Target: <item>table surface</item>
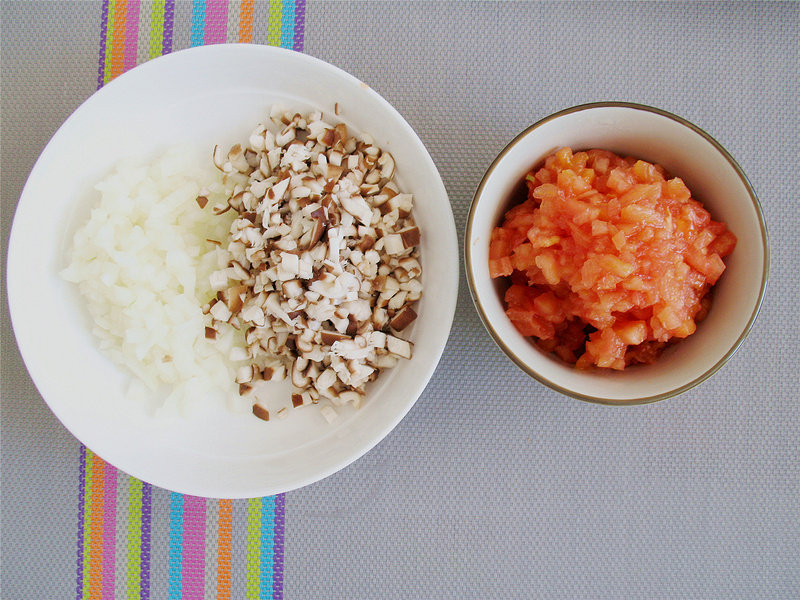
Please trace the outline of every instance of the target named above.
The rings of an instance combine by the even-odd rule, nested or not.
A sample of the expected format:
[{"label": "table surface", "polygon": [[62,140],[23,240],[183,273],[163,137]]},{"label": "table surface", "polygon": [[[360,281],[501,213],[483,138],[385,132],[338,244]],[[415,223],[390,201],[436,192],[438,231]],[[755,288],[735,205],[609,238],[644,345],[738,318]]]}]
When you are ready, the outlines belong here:
[{"label": "table surface", "polygon": [[[800,590],[800,428],[798,337],[798,211],[800,59],[800,3],[393,3],[283,2],[283,32],[273,13],[281,2],[115,2],[111,8],[139,11],[139,47],[130,59],[147,61],[146,30],[167,10],[171,50],[225,39],[289,45],[346,70],[376,89],[410,122],[428,148],[444,180],[461,238],[471,197],[489,162],[517,132],[551,112],[588,101],[619,100],[645,103],[679,114],[714,135],[740,163],[760,197],[770,231],[772,266],[766,301],[751,335],[721,373],[678,398],[633,408],[600,407],[560,396],[524,376],[492,343],[472,306],[463,272],[452,333],[437,371],[412,411],[384,441],[354,464],[320,482],[277,498],[200,506],[206,522],[205,563],[222,570],[222,531],[228,528],[230,582],[214,581],[212,569],[199,566],[206,587],[192,588],[186,548],[174,552],[175,510],[188,522],[192,500],[146,485],[148,562],[119,563],[132,541],[119,525],[110,544],[113,563],[93,545],[100,542],[86,496],[92,456],[57,421],[32,384],[16,348],[2,285],[2,597],[8,599],[90,597],[227,597],[344,598],[790,598]],[[4,266],[13,213],[27,175],[53,132],[98,86],[98,51],[107,40],[109,2],[3,2],[0,6],[2,22],[2,222]],[[270,511],[274,545],[269,582],[258,588],[267,554],[252,554],[251,520]],[[141,500],[142,484],[107,471],[117,484],[117,509]],[[205,29],[197,29],[198,10],[206,8]],[[173,563],[184,556],[183,581]]]}]

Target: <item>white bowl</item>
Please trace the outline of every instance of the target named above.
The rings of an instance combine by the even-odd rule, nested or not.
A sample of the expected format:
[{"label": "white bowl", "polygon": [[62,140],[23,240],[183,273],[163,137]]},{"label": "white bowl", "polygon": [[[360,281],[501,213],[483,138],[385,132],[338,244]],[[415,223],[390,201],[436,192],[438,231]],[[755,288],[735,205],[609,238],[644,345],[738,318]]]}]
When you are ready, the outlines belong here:
[{"label": "white bowl", "polygon": [[[151,61],[123,75],[90,97],[61,127],[39,157],[20,198],[11,233],[7,277],[11,316],[21,353],[35,384],[57,417],[86,446],[123,471],[166,489],[210,497],[254,497],[282,492],[311,483],[337,471],[367,452],[394,428],[419,397],[435,369],[446,342],[454,314],[458,282],[458,248],[453,217],[446,191],[436,168],[420,139],[396,110],[368,86],[343,71],[310,56],[266,46],[216,45],[178,52]],[[420,226],[424,292],[410,334],[415,345],[413,358],[382,374],[368,389],[367,400],[360,410],[341,414],[332,426],[315,410],[298,409],[288,420],[265,423],[249,415],[229,414],[220,403],[188,417],[157,421],[124,397],[128,376],[97,349],[87,312],[75,287],[59,278],[75,230],[88,219],[88,210],[99,196],[92,188],[124,156],[154,156],[174,145],[187,142],[207,149],[245,140],[273,103],[333,114],[337,102],[341,119],[355,132],[367,132],[396,158],[398,184],[415,195],[415,216]]]},{"label": "white bowl", "polygon": [[[523,370],[542,383],[566,395],[585,400],[610,404],[636,404],[660,400],[683,392],[707,379],[732,356],[752,328],[764,296],[768,274],[769,256],[767,230],[756,194],[739,166],[717,141],[700,129],[675,115],[647,106],[624,103],[594,103],[566,109],[535,123],[510,142],[489,167],[475,194],[469,214],[465,242],[467,276],[474,301],[483,322],[500,348]],[[519,333],[504,313],[503,282],[490,279],[488,268],[489,241],[492,229],[499,225],[526,173],[556,150],[567,145],[574,151],[599,148],[661,164],[668,172],[683,179],[696,199],[702,202],[714,219],[724,221],[739,240],[734,252],[725,259],[727,269],[715,287],[712,310],[693,335],[668,349],[653,365],[631,367],[622,372],[606,370],[581,371],[544,352]]]}]

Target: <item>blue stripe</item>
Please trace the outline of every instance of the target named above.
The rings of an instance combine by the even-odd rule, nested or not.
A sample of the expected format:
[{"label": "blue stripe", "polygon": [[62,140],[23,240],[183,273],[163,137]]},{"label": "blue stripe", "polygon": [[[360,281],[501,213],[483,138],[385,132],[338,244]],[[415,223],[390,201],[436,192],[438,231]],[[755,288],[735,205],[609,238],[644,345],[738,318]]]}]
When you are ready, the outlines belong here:
[{"label": "blue stripe", "polygon": [[294,40],[295,1],[296,0],[284,0],[282,6],[282,18],[281,41],[281,47],[291,49],[293,48]]},{"label": "blue stripe", "polygon": [[182,560],[184,499],[182,494],[171,492],[170,497],[169,553],[169,600],[180,600],[182,593]]},{"label": "blue stripe", "polygon": [[192,47],[203,45],[204,40],[205,26],[206,0],[194,0],[193,5],[192,20],[191,39],[190,43]]},{"label": "blue stripe", "polygon": [[261,498],[261,525],[260,548],[261,558],[260,573],[259,577],[260,581],[260,600],[273,600],[274,535],[275,513],[275,496],[270,496]]}]

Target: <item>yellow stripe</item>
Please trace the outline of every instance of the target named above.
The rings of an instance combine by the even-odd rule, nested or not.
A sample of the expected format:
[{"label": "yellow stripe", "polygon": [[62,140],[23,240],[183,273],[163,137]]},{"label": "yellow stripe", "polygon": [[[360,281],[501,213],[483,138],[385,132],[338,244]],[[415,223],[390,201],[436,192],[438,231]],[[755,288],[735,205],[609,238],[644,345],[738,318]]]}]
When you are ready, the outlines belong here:
[{"label": "yellow stripe", "polygon": [[149,58],[155,58],[161,56],[163,52],[163,40],[165,9],[165,4],[166,0],[153,0],[151,16],[150,35],[149,54]]},{"label": "yellow stripe", "polygon": [[261,502],[259,498],[248,499],[247,538],[246,571],[246,595],[248,599],[259,599],[260,589],[259,573],[260,569],[260,537],[261,515]]},{"label": "yellow stripe", "polygon": [[87,447],[86,452],[85,491],[83,511],[84,515],[83,566],[83,594],[84,598],[89,597],[90,570],[91,562],[90,558],[91,540],[92,513],[91,511],[93,488],[93,461],[94,455]]},{"label": "yellow stripe", "polygon": [[269,17],[267,43],[272,46],[281,46],[282,16],[282,0],[270,0],[269,5]]},{"label": "yellow stripe", "polygon": [[140,598],[141,554],[141,532],[142,510],[142,482],[134,477],[128,477],[129,483],[129,508],[128,541],[127,594],[129,599],[133,600]]},{"label": "yellow stripe", "polygon": [[103,82],[104,84],[109,82],[111,78],[112,63],[114,39],[114,20],[116,8],[116,0],[109,0],[107,20],[107,30],[105,52],[104,73]]}]

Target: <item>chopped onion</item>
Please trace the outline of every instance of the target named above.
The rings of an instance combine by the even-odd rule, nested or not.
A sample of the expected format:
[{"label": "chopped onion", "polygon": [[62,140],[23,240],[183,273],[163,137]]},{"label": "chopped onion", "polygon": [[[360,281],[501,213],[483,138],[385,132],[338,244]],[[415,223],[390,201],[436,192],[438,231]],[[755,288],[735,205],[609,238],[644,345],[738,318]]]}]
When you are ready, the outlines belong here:
[{"label": "chopped onion", "polygon": [[[233,367],[225,357],[234,344],[235,331],[229,328],[217,335],[214,342],[205,338],[205,326],[210,322],[201,307],[213,297],[209,276],[218,268],[214,240],[225,239],[232,219],[213,215],[210,208],[198,211],[198,195],[207,198],[211,206],[225,199],[221,175],[212,165],[203,169],[201,159],[184,148],[174,148],[151,163],[124,161],[96,187],[101,196],[88,221],[74,236],[69,266],[60,273],[65,279],[77,284],[95,324],[92,331],[99,339],[99,346],[115,361],[137,376],[153,392],[166,392],[167,402],[176,401],[178,410],[189,410],[198,390],[223,390],[230,396],[236,396]],[[144,398],[141,387],[132,386],[131,397]]]}]

